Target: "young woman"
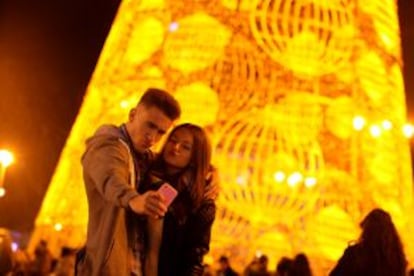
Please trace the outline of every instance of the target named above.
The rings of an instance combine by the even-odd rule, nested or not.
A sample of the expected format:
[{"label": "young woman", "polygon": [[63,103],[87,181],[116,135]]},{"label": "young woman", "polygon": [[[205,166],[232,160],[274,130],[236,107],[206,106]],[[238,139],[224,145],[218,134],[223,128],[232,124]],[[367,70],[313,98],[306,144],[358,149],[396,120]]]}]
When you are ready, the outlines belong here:
[{"label": "young woman", "polygon": [[389,214],[381,209],[374,209],[366,216],[360,224],[362,231],[359,241],[355,244],[348,247],[329,276],[345,276],[349,275],[356,276],[362,275],[383,276],[393,275],[394,276],[404,276],[406,272],[406,261],[401,242],[396,229]]},{"label": "young woman", "polygon": [[202,259],[209,249],[211,230],[216,210],[215,200],[217,188],[217,178],[211,165],[211,146],[206,133],[202,128],[192,124],[183,124],[174,128],[170,134],[161,152],[155,161],[142,187],[142,191],[151,190],[157,190],[163,183],[167,182],[177,190],[178,194],[170,206],[164,218],[156,219],[150,218],[146,220],[147,226],[146,241],[144,261],[144,276],[202,275],[203,271]]}]

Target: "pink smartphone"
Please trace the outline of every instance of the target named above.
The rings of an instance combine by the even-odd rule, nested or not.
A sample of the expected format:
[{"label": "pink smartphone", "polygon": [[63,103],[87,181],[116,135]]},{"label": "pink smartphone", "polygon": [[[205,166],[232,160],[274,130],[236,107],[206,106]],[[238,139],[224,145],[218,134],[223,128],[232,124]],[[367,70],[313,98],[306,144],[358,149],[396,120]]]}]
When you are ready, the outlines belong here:
[{"label": "pink smartphone", "polygon": [[158,190],[163,196],[165,199],[167,208],[170,205],[177,195],[178,194],[177,190],[167,183],[164,183]]}]

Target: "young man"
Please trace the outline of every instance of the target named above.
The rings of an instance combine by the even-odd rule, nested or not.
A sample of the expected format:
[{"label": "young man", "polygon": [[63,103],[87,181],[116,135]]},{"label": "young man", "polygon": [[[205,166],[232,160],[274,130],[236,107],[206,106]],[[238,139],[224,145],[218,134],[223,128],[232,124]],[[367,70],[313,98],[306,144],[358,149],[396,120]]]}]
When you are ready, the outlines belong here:
[{"label": "young man", "polygon": [[139,229],[136,214],[157,217],[163,216],[167,210],[162,196],[156,191],[149,191],[143,194],[137,194],[137,187],[146,171],[151,157],[150,147],[160,140],[180,115],[180,108],[178,102],[168,93],[162,90],[152,88],[146,91],[135,108],[130,111],[128,122],[119,127],[108,125],[101,126],[87,142],[87,147],[82,159],[83,175],[89,206],[89,216],[86,246],[81,256],[78,254],[77,271],[78,275],[92,276],[97,275],[141,275],[142,272],[139,253],[142,246],[139,235],[143,229]]}]

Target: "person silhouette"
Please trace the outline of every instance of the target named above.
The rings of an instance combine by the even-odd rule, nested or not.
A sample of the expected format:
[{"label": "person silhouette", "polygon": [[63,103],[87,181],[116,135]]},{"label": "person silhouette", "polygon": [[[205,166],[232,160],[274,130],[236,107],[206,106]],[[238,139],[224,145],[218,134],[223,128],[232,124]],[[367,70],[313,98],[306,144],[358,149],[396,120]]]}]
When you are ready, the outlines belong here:
[{"label": "person silhouette", "polygon": [[384,276],[402,276],[406,275],[406,269],[407,263],[401,242],[397,231],[393,223],[390,214],[378,207],[367,214],[360,224],[362,232],[357,242],[346,249],[343,255],[330,273],[329,276],[357,276],[361,275]]}]

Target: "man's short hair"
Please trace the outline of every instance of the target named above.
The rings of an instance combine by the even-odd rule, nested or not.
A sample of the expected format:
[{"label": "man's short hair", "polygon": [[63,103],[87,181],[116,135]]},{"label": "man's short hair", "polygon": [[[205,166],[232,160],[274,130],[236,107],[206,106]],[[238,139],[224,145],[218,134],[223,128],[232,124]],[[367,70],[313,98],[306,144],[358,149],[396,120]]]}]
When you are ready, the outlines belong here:
[{"label": "man's short hair", "polygon": [[151,107],[154,106],[158,108],[165,113],[165,115],[171,119],[171,120],[175,120],[179,118],[181,114],[181,110],[180,106],[178,102],[171,94],[164,90],[156,88],[148,88],[143,95],[138,103],[138,104],[142,104],[147,107]]}]

